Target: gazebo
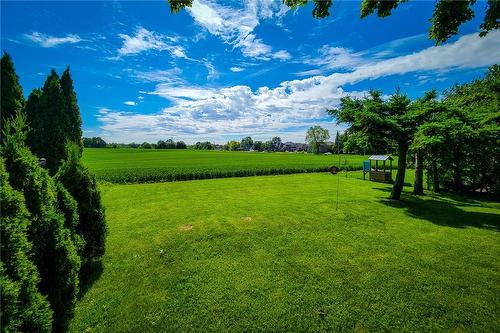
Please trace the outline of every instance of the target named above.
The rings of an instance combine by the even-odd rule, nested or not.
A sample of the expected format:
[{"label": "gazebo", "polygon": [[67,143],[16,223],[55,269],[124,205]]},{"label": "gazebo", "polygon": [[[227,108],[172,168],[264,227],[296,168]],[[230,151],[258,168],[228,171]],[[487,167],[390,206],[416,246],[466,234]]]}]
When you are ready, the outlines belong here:
[{"label": "gazebo", "polygon": [[[363,175],[364,179],[367,172],[369,173],[369,180],[379,182],[392,183],[392,164],[393,158],[389,155],[371,155],[368,160],[363,162]],[[389,161],[389,166],[387,171],[387,169],[386,161]],[[374,169],[372,166],[372,161],[375,161]],[[382,162],[381,165],[379,165],[379,162]]]}]

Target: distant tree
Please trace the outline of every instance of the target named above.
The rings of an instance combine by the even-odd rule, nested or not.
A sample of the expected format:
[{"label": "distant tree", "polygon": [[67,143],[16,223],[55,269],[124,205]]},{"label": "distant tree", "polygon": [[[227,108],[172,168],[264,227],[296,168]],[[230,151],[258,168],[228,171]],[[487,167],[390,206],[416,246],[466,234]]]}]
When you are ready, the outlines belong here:
[{"label": "distant tree", "polygon": [[88,263],[93,260],[99,259],[105,253],[105,243],[107,232],[107,228],[104,208],[101,202],[100,192],[98,191],[97,184],[94,176],[90,174],[88,170],[81,161],[78,153],[79,149],[77,145],[68,143],[67,148],[67,158],[61,166],[58,172],[55,176],[55,180],[61,183],[75,199],[78,207],[78,221],[75,229],[79,234],[83,236],[84,244],[82,259],[84,264]]},{"label": "distant tree", "polygon": [[77,103],[77,99],[72,80],[69,65],[62,75],[60,79],[60,83],[65,100],[64,103],[66,119],[66,127],[64,131],[66,135],[66,140],[74,143],[78,145],[81,153],[82,149],[82,129],[81,131],[82,122],[79,108]]},{"label": "distant tree", "polygon": [[262,151],[263,149],[263,142],[261,141],[254,141],[253,144],[252,149],[256,151]]},{"label": "distant tree", "polygon": [[45,169],[39,166],[37,158],[33,155],[25,144],[26,136],[26,127],[24,118],[19,115],[12,121],[8,121],[5,125],[4,137],[5,141],[1,151],[9,177],[9,181],[13,188],[23,193],[26,201],[26,205],[31,215],[31,223],[28,228],[28,239],[33,245],[33,260],[40,274],[41,280],[39,286],[41,293],[46,295],[54,314],[53,331],[62,331],[66,329],[69,319],[73,316],[79,284],[78,275],[80,267],[80,259],[78,255],[69,230],[65,226],[64,216],[58,211],[55,185],[53,180]]},{"label": "distant tree", "polygon": [[19,83],[19,78],[16,73],[12,59],[8,53],[4,52],[0,62],[1,77],[0,96],[1,103],[0,118],[0,125],[2,129],[6,120],[11,119],[24,108],[24,98],[22,89]]},{"label": "distant tree", "polygon": [[186,142],[181,141],[177,141],[179,142],[176,142],[176,149],[186,149],[187,147],[185,143]]},{"label": "distant tree", "polygon": [[306,134],[306,140],[309,144],[311,148],[311,149],[315,154],[319,153],[320,145],[330,138],[330,136],[328,130],[319,126],[314,126],[309,128]]},{"label": "distant tree", "polygon": [[92,137],[90,138],[83,138],[83,146],[86,148],[103,148],[107,147],[107,144],[102,138],[98,137]]},{"label": "distant tree", "polygon": [[214,150],[214,146],[211,142],[207,141],[203,142],[196,142],[195,146],[194,144],[194,149],[201,150]]},{"label": "distant tree", "polygon": [[232,140],[228,142],[227,145],[229,151],[234,151],[238,149],[239,147],[240,149],[240,142],[233,140]]},{"label": "distant tree", "polygon": [[406,159],[410,143],[417,126],[410,112],[410,100],[398,90],[386,101],[383,100],[379,91],[371,91],[368,96],[361,99],[346,97],[342,98],[339,109],[328,110],[328,113],[335,117],[338,123],[345,123],[349,125],[349,131],[352,133],[363,133],[369,140],[372,138],[384,137],[395,142],[398,148],[398,168],[394,185],[390,197],[392,199],[399,200],[403,187],[406,168]]},{"label": "distant tree", "polygon": [[166,149],[166,145],[165,141],[161,140],[160,139],[157,143],[156,148],[159,149]]},{"label": "distant tree", "polygon": [[173,139],[168,139],[165,141],[166,149],[174,149],[176,148],[176,144],[174,140],[173,142]]},{"label": "distant tree", "polygon": [[145,149],[153,149],[153,147],[150,143],[146,142],[143,142],[140,146],[140,148]]},{"label": "distant tree", "polygon": [[268,152],[272,151],[272,141],[270,140],[263,142],[262,146],[262,150],[264,151],[268,151]]},{"label": "distant tree", "polygon": [[270,149],[275,152],[280,150],[282,145],[282,141],[280,137],[273,137],[271,140],[271,145]]},{"label": "distant tree", "polygon": [[30,224],[30,215],[25,205],[24,197],[21,192],[14,190],[8,182],[9,176],[5,168],[4,160],[0,159],[0,206],[1,213],[0,234],[1,238],[0,247],[1,252],[0,275],[1,326],[3,332],[50,332],[52,324],[52,312],[46,299],[37,289],[40,279],[36,267],[30,260],[32,245],[28,240],[27,234]]},{"label": "distant tree", "polygon": [[241,147],[245,150],[250,150],[252,148],[253,142],[252,138],[248,136],[241,140]]}]

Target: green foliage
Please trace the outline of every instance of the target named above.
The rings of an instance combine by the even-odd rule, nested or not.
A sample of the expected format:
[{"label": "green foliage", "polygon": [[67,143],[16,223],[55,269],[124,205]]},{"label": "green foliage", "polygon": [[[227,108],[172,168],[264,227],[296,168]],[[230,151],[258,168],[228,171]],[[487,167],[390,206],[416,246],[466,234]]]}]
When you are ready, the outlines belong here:
[{"label": "green foliage", "polygon": [[77,103],[77,99],[72,80],[69,66],[63,73],[60,79],[60,83],[64,97],[64,102],[66,122],[65,135],[66,133],[66,140],[74,143],[78,145],[81,153],[83,148],[82,139],[82,132],[81,128],[82,122],[79,108]]},{"label": "green foliage", "polygon": [[26,207],[22,193],[13,189],[8,181],[9,176],[5,168],[4,160],[0,158],[0,175],[1,219],[0,228],[1,242],[0,283],[1,293],[0,297],[2,310],[1,321],[2,332],[50,332],[52,324],[52,312],[46,299],[37,289],[40,278],[35,266],[30,260],[30,253],[32,246],[27,237],[27,233],[30,222],[30,215]]},{"label": "green foliage", "polygon": [[[82,260],[84,264],[100,258],[105,253],[105,243],[107,231],[104,209],[101,202],[100,192],[98,191],[96,180],[82,164],[79,157],[79,147],[73,144],[67,144],[67,159],[64,161],[55,177],[56,181],[60,182],[66,188],[76,201],[78,208],[78,214],[79,218],[76,227],[74,216],[70,216],[73,223],[72,227],[83,237],[84,245],[82,253]],[[66,197],[65,201],[69,201]]]},{"label": "green foliage", "polygon": [[63,214],[65,223],[64,224],[66,229],[70,230],[71,235],[73,243],[81,259],[84,257],[85,247],[85,241],[81,233],[79,226],[79,219],[78,204],[76,201],[64,186],[64,185],[59,182],[56,182],[57,204],[58,210]]},{"label": "green foliage", "polygon": [[436,192],[442,187],[446,190],[477,192],[487,192],[500,195],[500,187],[499,183],[500,165],[497,157],[500,153],[500,66],[496,65],[490,68],[485,78],[476,80],[469,84],[457,85],[445,93],[444,101],[433,101],[427,104],[426,116],[427,120],[419,126],[413,145],[413,148],[423,150],[429,160],[427,168],[433,176],[433,185]]},{"label": "green foliage", "polygon": [[93,137],[89,138],[83,138],[83,147],[88,148],[105,148],[107,144],[102,138],[98,137]]},{"label": "green foliage", "polygon": [[226,146],[227,146],[227,150],[231,151],[235,151],[239,149],[240,147],[240,142],[233,140],[232,140],[228,142]]},{"label": "green foliage", "polygon": [[[241,152],[190,150],[154,150],[128,149],[85,149],[82,160],[92,173],[100,180],[116,183],[134,183],[155,182],[234,177],[313,172],[326,172],[332,165],[337,163],[338,159],[334,156],[330,156],[307,154]],[[368,156],[348,155],[346,164],[339,166],[343,169],[354,170],[361,170],[362,162]]]},{"label": "green foliage", "polygon": [[379,91],[372,91],[362,99],[347,97],[341,99],[340,108],[329,110],[328,113],[336,118],[337,123],[345,123],[349,125],[348,133],[359,133],[358,137],[368,142],[383,139],[392,141],[397,145],[398,157],[398,169],[395,182],[390,197],[392,199],[399,200],[403,186],[406,168],[406,160],[407,152],[417,125],[415,113],[410,109],[410,100],[398,89],[387,101],[383,100]]},{"label": "green foliage", "polygon": [[435,40],[437,44],[444,42],[452,36],[457,34],[460,25],[470,20],[474,17],[474,13],[471,7],[476,1],[475,0],[461,1],[444,1],[442,0],[437,2],[431,20],[432,25],[429,31],[429,37]]},{"label": "green foliage", "polygon": [[1,57],[0,64],[1,77],[0,96],[1,103],[0,108],[0,124],[2,128],[8,119],[13,119],[18,112],[22,111],[24,104],[24,98],[22,89],[19,83],[19,79],[15,71],[12,59],[8,53],[4,52],[3,56]]},{"label": "green foliage", "polygon": [[372,14],[377,11],[377,17],[386,17],[391,15],[393,9],[395,9],[400,3],[408,1],[406,0],[383,0],[385,1],[377,0],[363,0],[360,9],[361,18],[364,18]]},{"label": "green foliage", "polygon": [[6,123],[2,152],[12,187],[24,194],[27,208],[31,215],[32,222],[28,228],[28,239],[33,245],[33,259],[41,278],[39,289],[47,298],[54,313],[53,329],[57,331],[64,330],[73,313],[78,291],[78,274],[80,267],[80,259],[73,244],[70,231],[64,227],[64,217],[57,209],[56,187],[53,180],[45,169],[39,166],[38,160],[25,145],[24,141],[26,137],[24,119],[19,116],[14,121]]},{"label": "green foliage", "polygon": [[251,137],[248,136],[248,137],[243,138],[241,141],[241,147],[245,150],[249,150],[251,149],[253,145],[253,141]]},{"label": "green foliage", "polygon": [[172,13],[177,13],[183,8],[187,7],[191,7],[192,5],[193,0],[168,0],[171,10]]},{"label": "green foliage", "polygon": [[55,173],[61,162],[65,157],[65,153],[64,146],[68,136],[68,117],[66,113],[66,104],[64,96],[57,73],[53,69],[43,86],[41,96],[37,90],[31,94],[29,100],[27,113],[28,117],[28,122],[31,128],[28,143],[33,153],[40,158],[45,158],[47,162],[47,166],[51,174]]},{"label": "green foliage", "polygon": [[211,142],[207,141],[203,142],[196,142],[195,146],[194,144],[194,149],[199,150],[214,150],[214,146]]},{"label": "green foliage", "polygon": [[323,128],[320,126],[313,126],[308,129],[305,139],[309,144],[310,146],[312,151],[316,153],[319,153],[320,145],[330,138],[330,136],[328,130]]}]

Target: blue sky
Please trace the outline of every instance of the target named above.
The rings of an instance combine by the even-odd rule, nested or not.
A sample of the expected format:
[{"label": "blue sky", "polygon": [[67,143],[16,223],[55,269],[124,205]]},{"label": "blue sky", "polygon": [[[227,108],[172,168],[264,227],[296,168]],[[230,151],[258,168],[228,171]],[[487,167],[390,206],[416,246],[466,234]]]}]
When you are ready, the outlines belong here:
[{"label": "blue sky", "polygon": [[1,2],[1,48],[11,53],[26,96],[34,88],[41,86],[52,67],[60,73],[70,64],[82,117],[85,136],[100,136],[110,142],[151,142],[172,138],[190,143],[205,140],[221,143],[249,135],[256,139],[266,140],[277,135],[287,140],[303,142],[306,130],[314,124],[329,128],[332,137],[339,128],[325,110],[338,104],[340,97],[347,95],[361,96],[371,89],[379,89],[390,95],[398,85],[410,98],[417,98],[427,90],[435,88],[442,91],[454,83],[466,82],[483,75],[489,65],[500,62],[500,31],[494,31],[482,39],[476,35],[484,14],[485,2],[475,3],[476,18],[460,27],[459,34],[440,46],[427,39],[428,20],[432,15],[434,1],[412,1],[397,8],[390,17],[380,19],[373,15],[363,20],[359,20],[359,2],[334,1],[330,17],[322,20],[312,18],[310,5],[293,11],[282,5],[280,0],[256,0],[234,1],[195,0],[192,8],[173,16],[166,1],[148,2],[115,2],[107,1],[85,2]]}]

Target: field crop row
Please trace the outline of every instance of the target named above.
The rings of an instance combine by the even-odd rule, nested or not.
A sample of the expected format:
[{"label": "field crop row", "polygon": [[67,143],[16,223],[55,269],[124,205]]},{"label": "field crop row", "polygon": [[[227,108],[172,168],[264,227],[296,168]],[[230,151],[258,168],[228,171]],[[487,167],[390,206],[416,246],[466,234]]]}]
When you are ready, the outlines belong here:
[{"label": "field crop row", "polygon": [[319,155],[295,153],[269,153],[213,151],[125,149],[84,149],[84,162],[99,180],[115,183],[137,183],[160,182],[202,179],[288,174],[299,173],[326,172],[332,165],[336,165],[342,170],[361,170],[362,162],[368,156],[354,155],[334,155]]}]

